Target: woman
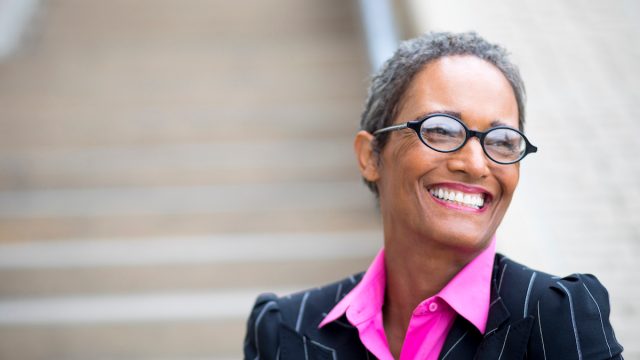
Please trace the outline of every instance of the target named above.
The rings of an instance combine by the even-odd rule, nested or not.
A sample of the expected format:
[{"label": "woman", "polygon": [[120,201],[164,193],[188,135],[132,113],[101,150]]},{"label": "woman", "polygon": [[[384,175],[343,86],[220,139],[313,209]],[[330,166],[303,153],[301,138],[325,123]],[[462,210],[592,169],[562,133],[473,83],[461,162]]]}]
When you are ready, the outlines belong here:
[{"label": "woman", "polygon": [[608,319],[609,308],[607,291],[594,276],[577,274],[559,278],[525,267],[495,252],[495,232],[508,208],[519,179],[519,161],[537,150],[522,133],[524,124],[524,87],[516,67],[510,63],[504,50],[474,34],[431,33],[404,43],[373,79],[361,124],[362,129],[355,137],[355,152],[363,179],[378,197],[384,230],[384,247],[366,272],[324,287],[281,298],[269,293],[259,296],[249,320],[244,349],[246,359],[523,359],[621,359],[622,347],[616,340]]}]

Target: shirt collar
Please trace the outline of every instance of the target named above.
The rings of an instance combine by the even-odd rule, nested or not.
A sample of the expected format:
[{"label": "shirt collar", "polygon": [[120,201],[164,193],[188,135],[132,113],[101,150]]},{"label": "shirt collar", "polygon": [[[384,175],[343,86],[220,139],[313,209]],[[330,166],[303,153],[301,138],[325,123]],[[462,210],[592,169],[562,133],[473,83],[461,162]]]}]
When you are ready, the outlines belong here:
[{"label": "shirt collar", "polygon": [[[435,297],[440,297],[459,314],[473,324],[481,333],[485,333],[490,301],[490,292],[491,278],[495,253],[495,236],[487,248],[466,265]],[[381,249],[372,262],[359,284],[340,301],[335,305],[318,326],[320,328],[336,320],[346,313],[348,319],[353,325],[369,319],[382,309],[386,284],[386,271],[384,263],[384,249]],[[422,302],[418,307],[423,306]]]},{"label": "shirt collar", "polygon": [[361,322],[367,320],[377,312],[381,311],[384,300],[384,293],[386,285],[386,272],[384,262],[384,249],[381,249],[378,253],[365,273],[361,281],[328,313],[318,327],[320,328],[327,324],[336,320],[346,313],[349,321],[355,326],[354,322]]},{"label": "shirt collar", "polygon": [[494,235],[488,247],[484,250],[463,268],[437,295],[439,297],[448,303],[457,313],[465,318],[475,326],[480,332],[484,334],[486,326],[490,304],[491,281],[495,252],[495,244],[496,240]]}]

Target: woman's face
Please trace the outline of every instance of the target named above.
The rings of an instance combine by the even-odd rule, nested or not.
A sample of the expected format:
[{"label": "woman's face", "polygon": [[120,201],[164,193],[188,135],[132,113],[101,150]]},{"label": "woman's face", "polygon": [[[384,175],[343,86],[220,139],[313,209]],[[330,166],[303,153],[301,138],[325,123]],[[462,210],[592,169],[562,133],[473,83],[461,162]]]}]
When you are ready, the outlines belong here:
[{"label": "woman's face", "polygon": [[[393,132],[381,154],[381,162],[376,168],[375,175],[380,194],[380,203],[386,234],[418,235],[420,239],[428,239],[459,250],[473,252],[486,247],[501,221],[510,203],[519,178],[519,164],[504,165],[496,164],[486,157],[477,138],[471,138],[463,148],[453,153],[439,153],[423,145],[413,131],[408,129]],[[454,114],[464,122],[469,129],[483,131],[502,124],[518,129],[518,108],[513,91],[503,74],[492,64],[473,56],[453,56],[441,58],[429,64],[414,77],[403,97],[395,123],[403,123],[436,112]],[[481,208],[463,202],[444,200],[437,196],[453,192],[456,198],[477,201],[481,198],[484,202]]]}]

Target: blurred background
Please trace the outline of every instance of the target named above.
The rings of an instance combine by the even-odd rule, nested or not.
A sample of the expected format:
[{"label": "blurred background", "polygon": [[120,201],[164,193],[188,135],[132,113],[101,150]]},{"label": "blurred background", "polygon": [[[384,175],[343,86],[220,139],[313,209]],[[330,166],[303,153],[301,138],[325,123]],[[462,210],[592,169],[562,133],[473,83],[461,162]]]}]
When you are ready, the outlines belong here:
[{"label": "blurred background", "polygon": [[239,359],[246,317],[258,292],[271,291],[281,294],[326,283],[365,269],[381,244],[381,229],[373,198],[360,182],[351,148],[371,71],[389,56],[399,41],[429,30],[474,31],[507,47],[520,67],[529,93],[527,133],[540,150],[523,162],[520,188],[499,234],[499,249],[514,259],[553,273],[594,272],[610,291],[613,323],[627,359],[640,359],[640,291],[636,258],[640,255],[640,67],[640,3],[632,0],[609,1],[383,0],[248,0],[235,2],[215,0],[0,0],[0,359]]}]

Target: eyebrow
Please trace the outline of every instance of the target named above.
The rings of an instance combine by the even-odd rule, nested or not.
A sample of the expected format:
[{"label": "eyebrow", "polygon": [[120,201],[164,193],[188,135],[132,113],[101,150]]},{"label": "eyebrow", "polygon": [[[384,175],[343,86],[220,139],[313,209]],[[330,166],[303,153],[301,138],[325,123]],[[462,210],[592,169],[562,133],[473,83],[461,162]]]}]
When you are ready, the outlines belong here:
[{"label": "eyebrow", "polygon": [[417,121],[423,119],[428,116],[435,114],[444,114],[452,116],[462,120],[461,117],[462,117],[460,112],[451,111],[445,110],[441,110],[437,111],[433,111],[425,113],[423,113],[413,119],[413,121]]},{"label": "eyebrow", "polygon": [[511,125],[509,125],[502,121],[498,120],[495,120],[490,123],[491,128],[502,126],[513,128]]},{"label": "eyebrow", "polygon": [[[435,114],[444,114],[449,115],[455,117],[460,120],[466,125],[466,123],[462,118],[462,116],[460,112],[445,110],[442,110],[438,111],[433,111],[425,113],[422,114],[413,119],[413,121],[417,121],[423,119],[428,116]],[[502,126],[510,127],[508,124],[500,120],[493,120],[490,124],[491,129],[492,128]]]}]

